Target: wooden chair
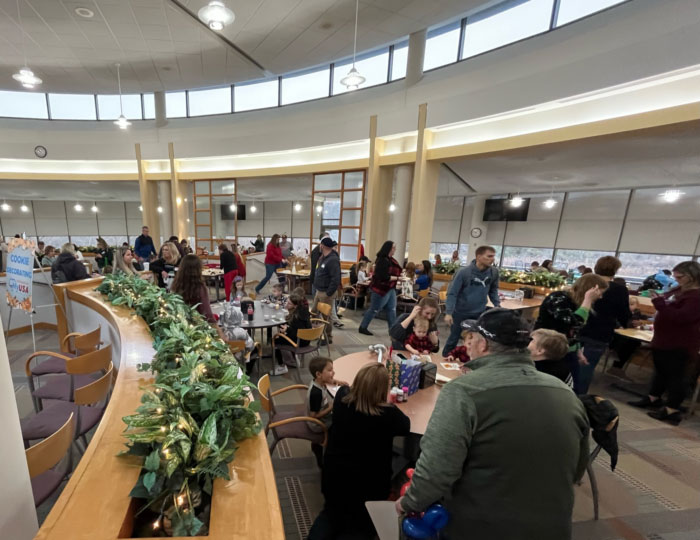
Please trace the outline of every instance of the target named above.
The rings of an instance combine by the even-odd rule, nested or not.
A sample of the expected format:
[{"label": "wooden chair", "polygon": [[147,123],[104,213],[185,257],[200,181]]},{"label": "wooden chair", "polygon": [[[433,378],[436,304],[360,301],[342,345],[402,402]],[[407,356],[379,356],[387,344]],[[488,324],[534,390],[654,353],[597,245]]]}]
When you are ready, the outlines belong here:
[{"label": "wooden chair", "polygon": [[[258,354],[257,370],[259,378],[260,372],[260,362],[262,358],[262,345],[258,342],[254,342],[254,348],[244,354],[244,362],[241,367],[245,370],[245,364],[251,361],[251,355],[253,350],[257,350]],[[242,340],[234,340],[228,341],[227,339],[226,343],[234,356],[239,353],[245,350],[245,346],[246,342]]]},{"label": "wooden chair", "polygon": [[[30,359],[38,359],[44,356],[49,356],[49,358],[32,366],[30,369],[32,375],[37,377],[49,374],[61,374],[66,373],[65,368],[65,357],[69,357],[91,352],[98,349],[101,344],[100,338],[101,334],[101,328],[99,328],[87,333],[80,333],[76,332],[70,333],[63,338],[62,343],[62,347],[66,347],[69,352],[58,355],[58,353],[50,353],[38,352],[31,356]],[[30,389],[33,389],[30,383]]]},{"label": "wooden chair", "polygon": [[[55,432],[47,438],[33,446],[25,450],[27,463],[30,476],[35,507],[39,506],[55,492],[72,469],[72,461],[70,451],[74,438],[76,423],[74,413],[71,413],[66,422]],[[68,458],[65,465],[60,471],[56,466],[67,456]]]},{"label": "wooden chair", "polygon": [[332,324],[331,319],[332,306],[329,304],[320,302],[317,304],[318,314],[312,313],[312,315],[320,315],[325,318],[321,318],[317,317],[312,319],[312,325],[314,321],[315,322],[322,322],[324,327],[323,338],[326,343],[328,347],[328,354],[330,357],[330,344],[328,339],[328,335],[327,331],[328,325]]},{"label": "wooden chair", "polygon": [[444,314],[446,305],[447,291],[448,290],[441,290],[438,294],[438,304],[439,314]]},{"label": "wooden chair", "polygon": [[[265,427],[266,436],[271,430],[273,437],[273,441],[270,447],[271,454],[280,440],[288,438],[302,439],[325,447],[327,443],[328,432],[324,423],[318,419],[306,415],[306,405],[295,406],[292,410],[282,412],[277,410],[273,398],[278,395],[291,390],[300,390],[307,391],[308,387],[301,384],[291,385],[270,393],[270,377],[266,373],[258,382],[259,395],[262,407],[268,414],[268,421]],[[317,424],[320,428],[318,432],[311,430],[309,423]]]},{"label": "wooden chair", "polygon": [[71,414],[76,414],[75,440],[80,439],[84,445],[83,452],[87,447],[87,440],[85,436],[89,431],[99,423],[106,408],[110,391],[113,371],[113,366],[110,362],[105,374],[95,381],[83,387],[75,389],[73,402],[59,401],[52,406],[21,422],[22,434],[26,446],[28,441],[48,438],[64,424]]},{"label": "wooden chair", "polygon": [[[65,401],[71,401],[75,388],[87,385],[96,379],[96,372],[104,372],[110,363],[112,354],[111,345],[77,356],[71,357],[48,351],[39,351],[28,358],[25,365],[25,369],[36,413],[43,409],[43,400],[50,399]],[[60,358],[65,366],[65,374],[54,374],[47,383],[35,390],[34,379],[35,375],[31,372],[30,363],[38,355],[47,355],[53,358]]]},{"label": "wooden chair", "polygon": [[[364,306],[364,301],[365,295],[359,291],[359,289],[355,286],[347,286],[343,288],[341,300],[340,305],[346,309],[351,309],[356,310]],[[360,300],[362,300],[362,305],[360,305]]]},{"label": "wooden chair", "polygon": [[247,296],[253,300],[257,300],[256,299],[257,294],[254,292],[249,292],[248,291]]},{"label": "wooden chair", "polygon": [[425,298],[429,296],[430,290],[431,289],[427,288],[422,290],[417,293],[420,299]]},{"label": "wooden chair", "polygon": [[[324,323],[310,329],[300,329],[296,332],[298,341],[305,340],[310,344],[306,346],[301,346],[293,341],[287,336],[281,333],[276,334],[273,338],[273,362],[275,355],[275,349],[279,348],[282,351],[286,351],[291,353],[296,364],[297,370],[297,378],[301,383],[301,375],[300,371],[304,364],[304,359],[307,354],[318,351],[320,347],[319,341],[324,334],[326,322],[320,319],[312,319],[312,322],[319,322]],[[281,339],[281,345],[276,341]]]}]

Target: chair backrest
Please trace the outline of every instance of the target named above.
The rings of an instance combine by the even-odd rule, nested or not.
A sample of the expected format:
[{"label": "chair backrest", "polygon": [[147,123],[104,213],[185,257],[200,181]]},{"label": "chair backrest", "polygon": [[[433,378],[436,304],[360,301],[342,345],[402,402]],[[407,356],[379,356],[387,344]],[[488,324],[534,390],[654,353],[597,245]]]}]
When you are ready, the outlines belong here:
[{"label": "chair backrest", "polygon": [[331,310],[331,305],[326,303],[319,302],[317,305],[317,308],[320,313],[327,317],[330,316]]},{"label": "chair backrest", "polygon": [[320,339],[325,329],[325,324],[309,329],[297,329],[297,338],[300,340],[314,341]]},{"label": "chair backrest", "polygon": [[75,427],[76,421],[72,412],[66,423],[50,436],[25,451],[30,478],[34,478],[52,468],[61,461],[68,451],[73,440],[75,431]]},{"label": "chair backrest", "polygon": [[226,341],[227,344],[232,353],[235,354],[244,350],[245,350],[245,341],[241,340],[232,340],[230,341]]},{"label": "chair backrest", "polygon": [[257,295],[256,294],[255,292],[250,292],[246,294],[253,300],[255,300]]},{"label": "chair backrest", "polygon": [[270,412],[271,408],[271,400],[269,396],[270,384],[270,379],[268,374],[264,374],[258,381],[257,385],[259,393],[262,408],[267,412]]},{"label": "chair backrest", "polygon": [[111,362],[112,354],[112,349],[110,344],[100,349],[66,360],[66,372],[70,374],[88,374],[107,369]]},{"label": "chair backrest", "polygon": [[439,293],[439,301],[441,302],[445,302],[447,297],[447,291],[445,290],[441,290]]},{"label": "chair backrest", "polygon": [[428,295],[430,291],[431,290],[427,288],[418,292],[418,296],[421,298],[426,298]]},{"label": "chair backrest", "polygon": [[111,386],[111,382],[113,371],[113,364],[110,362],[105,374],[94,382],[74,390],[74,403],[77,405],[93,405],[105,399],[109,393]]},{"label": "chair backrest", "polygon": [[73,339],[73,346],[76,353],[81,354],[95,350],[99,348],[101,336],[101,327],[99,327],[94,330],[80,335],[76,335]]}]

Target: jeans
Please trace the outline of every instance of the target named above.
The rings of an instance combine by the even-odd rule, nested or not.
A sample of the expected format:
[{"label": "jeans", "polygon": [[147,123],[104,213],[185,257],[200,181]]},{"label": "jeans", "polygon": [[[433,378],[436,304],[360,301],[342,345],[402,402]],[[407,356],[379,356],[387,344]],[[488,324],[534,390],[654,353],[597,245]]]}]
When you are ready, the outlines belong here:
[{"label": "jeans", "polygon": [[317,312],[318,304],[323,303],[327,304],[331,306],[331,311],[329,314],[327,320],[325,315],[321,315],[323,319],[328,321],[329,323],[326,327],[326,335],[330,338],[332,338],[332,333],[333,327],[332,323],[333,319],[333,307],[335,304],[335,299],[337,295],[337,292],[330,296],[328,296],[326,292],[322,291],[317,291],[314,297],[311,312]]},{"label": "jeans", "polygon": [[371,293],[371,300],[369,308],[366,311],[364,315],[360,326],[366,329],[375,316],[382,310],[386,310],[389,329],[393,328],[396,318],[396,289],[391,289],[383,296],[373,291]]},{"label": "jeans", "polygon": [[268,282],[277,269],[278,265],[270,264],[265,264],[266,273],[265,277],[255,288],[256,294],[259,294],[262,289]]},{"label": "jeans", "polygon": [[460,339],[463,330],[461,324],[464,320],[471,319],[478,319],[480,314],[461,314],[455,313],[452,315],[453,319],[453,323],[450,329],[450,333],[443,349],[442,355],[445,357],[456,347]]},{"label": "jeans", "polygon": [[607,343],[595,340],[590,340],[585,338],[581,338],[581,343],[583,347],[583,353],[588,362],[588,365],[579,365],[579,369],[578,386],[574,385],[574,390],[577,395],[583,394],[587,394],[594,375],[597,364],[607,348]]},{"label": "jeans", "polygon": [[578,359],[578,351],[570,351],[565,355],[564,359],[571,373],[572,378],[573,382],[573,388],[575,393],[578,394],[577,389],[579,388],[580,370],[580,365]]},{"label": "jeans", "polygon": [[659,398],[666,392],[668,393],[667,400],[667,405],[669,408],[679,410],[685,396],[685,372],[688,359],[688,353],[685,349],[668,350],[652,349],[653,359],[655,371],[649,395]]}]

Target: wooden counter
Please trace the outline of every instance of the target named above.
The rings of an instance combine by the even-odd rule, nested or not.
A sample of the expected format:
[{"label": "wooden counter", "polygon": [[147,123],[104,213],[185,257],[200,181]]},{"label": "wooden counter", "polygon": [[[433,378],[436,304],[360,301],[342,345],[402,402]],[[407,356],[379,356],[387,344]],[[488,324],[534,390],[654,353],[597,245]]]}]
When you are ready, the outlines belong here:
[{"label": "wooden counter", "polygon": [[[103,278],[97,278],[55,286],[57,294],[64,303],[74,302],[88,307],[101,315],[114,326],[121,341],[120,365],[110,403],[85,453],[59,498],[37,534],[36,539],[57,540],[114,540],[120,537],[120,530],[129,510],[130,502],[129,493],[137,481],[143,458],[117,456],[125,447],[123,416],[134,413],[139,404],[142,391],[138,388],[150,382],[136,367],[138,363],[150,361],[154,354],[150,332],[145,322],[123,306],[113,306],[94,290]],[[241,443],[230,466],[231,482],[216,478],[214,485],[209,536],[196,538],[221,539],[284,539],[281,513],[274,474],[265,437],[262,433]],[[59,333],[66,328],[65,324],[59,324]]]}]

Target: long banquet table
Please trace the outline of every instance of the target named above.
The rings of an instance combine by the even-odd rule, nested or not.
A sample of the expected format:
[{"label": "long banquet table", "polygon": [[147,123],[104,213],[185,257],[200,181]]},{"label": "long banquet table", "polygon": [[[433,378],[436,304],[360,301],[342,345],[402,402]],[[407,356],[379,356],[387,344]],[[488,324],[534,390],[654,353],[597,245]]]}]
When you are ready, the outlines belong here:
[{"label": "long banquet table", "polygon": [[[125,447],[123,416],[133,413],[140,403],[141,392],[140,387],[149,383],[147,374],[137,371],[137,364],[149,361],[153,356],[152,340],[146,323],[123,306],[111,306],[95,289],[103,278],[96,278],[54,286],[65,313],[56,307],[60,340],[70,326],[71,331],[85,331],[101,325],[103,342],[113,345],[113,361],[118,371],[111,399],[104,416],[72,476],[35,537],[42,540],[112,540],[128,537],[125,527],[130,506],[129,494],[139,475],[142,458],[116,456]],[[241,443],[230,466],[231,481],[215,480],[209,533],[208,540],[231,539],[284,539],[284,533],[281,512],[273,469],[265,437],[262,433]]]}]

